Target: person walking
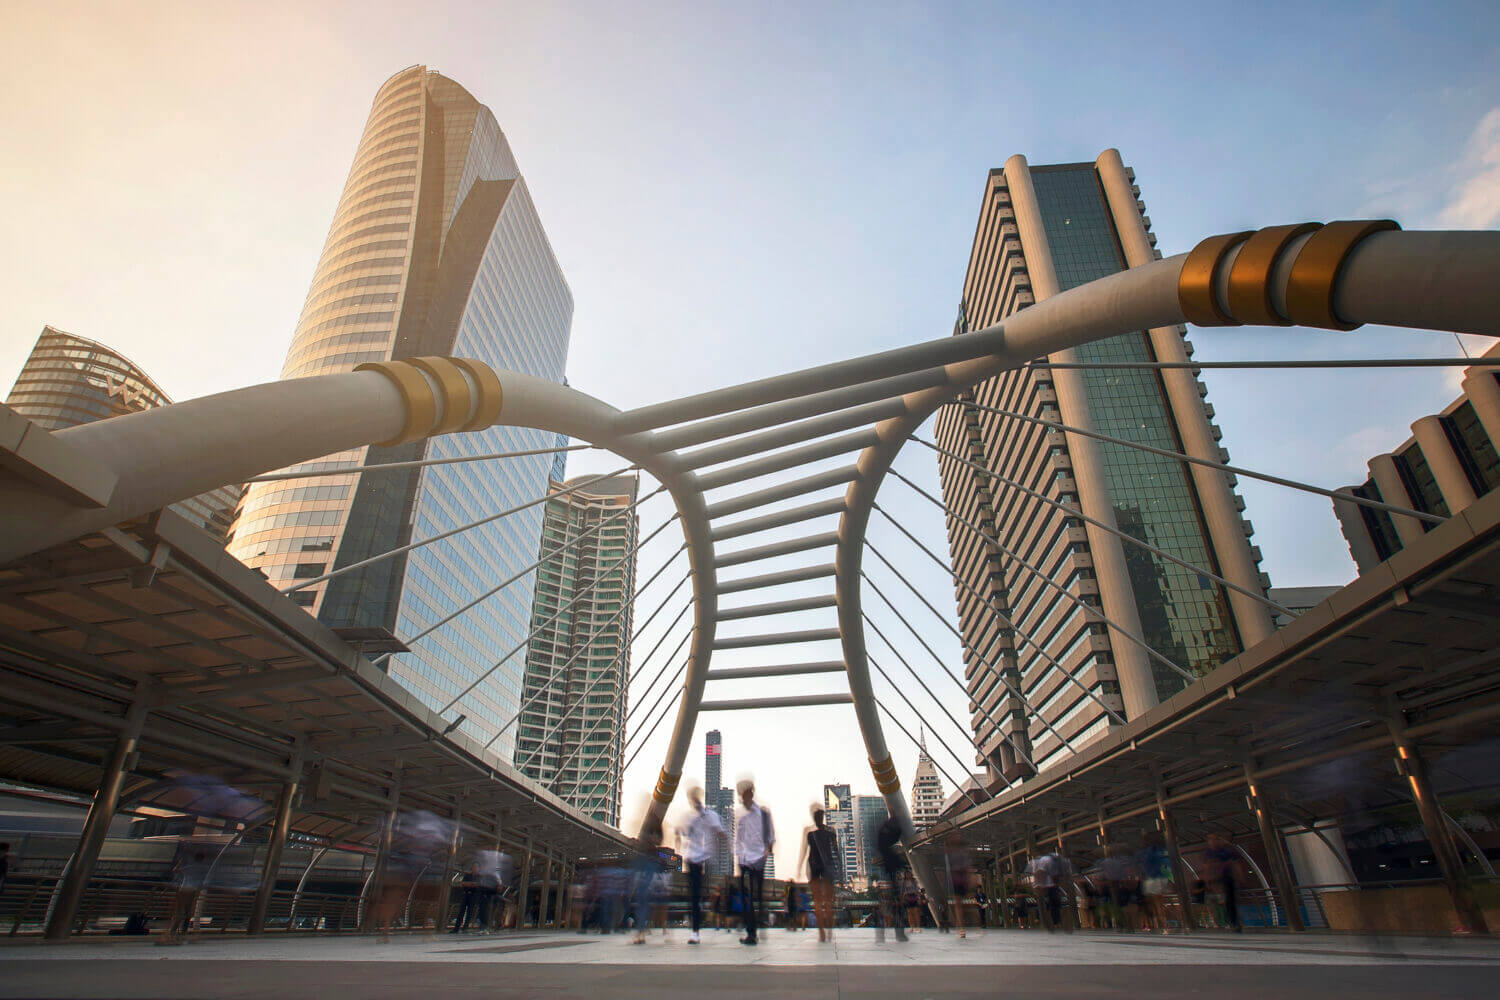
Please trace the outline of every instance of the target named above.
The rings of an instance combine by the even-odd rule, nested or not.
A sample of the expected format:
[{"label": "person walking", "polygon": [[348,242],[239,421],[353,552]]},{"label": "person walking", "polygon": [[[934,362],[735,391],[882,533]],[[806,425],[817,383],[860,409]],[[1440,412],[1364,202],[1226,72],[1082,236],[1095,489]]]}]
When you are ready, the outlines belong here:
[{"label": "person walking", "polygon": [[876,938],[883,943],[884,926],[888,924],[893,927],[897,941],[904,942],[908,940],[902,924],[903,894],[904,881],[908,875],[905,862],[900,850],[902,831],[899,821],[894,816],[889,816],[877,829],[876,841],[878,861],[886,876],[886,881],[881,903],[881,926]]},{"label": "person walking", "polygon": [[657,876],[662,870],[657,851],[661,844],[662,837],[660,825],[652,821],[643,832],[635,865],[633,917],[636,933],[632,944],[645,944],[657,887]]},{"label": "person walking", "polygon": [[1236,932],[1242,931],[1237,902],[1237,887],[1239,880],[1240,861],[1237,853],[1225,835],[1216,833],[1209,836],[1208,845],[1203,854],[1207,869],[1207,884],[1216,904],[1221,908],[1223,915],[1222,924]]},{"label": "person walking", "polygon": [[688,789],[687,796],[691,810],[688,821],[679,831],[679,850],[688,867],[690,898],[690,919],[691,933],[688,939],[688,944],[698,944],[700,940],[701,916],[706,865],[712,857],[718,844],[728,840],[717,812],[704,807],[702,789],[696,786]]},{"label": "person walking", "polygon": [[836,833],[827,827],[825,809],[815,806],[812,812],[814,827],[807,832],[798,867],[799,873],[805,864],[821,943],[832,940],[834,889],[841,875],[839,862],[840,854]]},{"label": "person walking", "polygon": [[908,871],[902,875],[901,889],[903,900],[903,905],[911,934],[919,933],[921,929],[921,891],[912,873]]},{"label": "person walking", "polygon": [[460,905],[450,934],[457,934],[468,929],[469,924],[478,912],[483,879],[479,864],[476,860],[467,873],[463,874],[460,885],[462,892]]},{"label": "person walking", "polygon": [[1163,934],[1169,933],[1169,924],[1165,899],[1167,890],[1172,886],[1172,872],[1163,834],[1155,830],[1148,830],[1144,835],[1142,848],[1137,856],[1136,865],[1140,873],[1140,889],[1145,917],[1148,927]]},{"label": "person walking", "polygon": [[735,856],[740,868],[742,889],[745,897],[744,908],[745,936],[740,939],[742,944],[753,946],[758,945],[758,931],[763,903],[764,874],[766,861],[775,842],[774,830],[770,813],[755,802],[755,784],[747,779],[739,782],[736,788],[743,805],[736,818]]}]

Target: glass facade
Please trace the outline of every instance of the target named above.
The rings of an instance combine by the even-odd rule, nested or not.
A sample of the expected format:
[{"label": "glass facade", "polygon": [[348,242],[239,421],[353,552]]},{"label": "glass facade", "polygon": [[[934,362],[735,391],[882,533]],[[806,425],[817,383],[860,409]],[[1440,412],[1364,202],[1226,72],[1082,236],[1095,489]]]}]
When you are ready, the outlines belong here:
[{"label": "glass facade", "polygon": [[[1200,676],[1241,650],[1224,589],[1208,578],[1133,546],[1124,549],[1146,641],[1160,653]],[[1218,573],[1218,566],[1188,473],[1182,462],[1101,441],[1099,449],[1119,529],[1193,564]],[[1034,168],[1031,175],[1062,291],[1125,269],[1098,174],[1090,165]],[[1095,369],[1082,372],[1095,429],[1102,433],[1167,450],[1183,450],[1159,374],[1149,370]],[[1147,333],[1137,332],[1101,340],[1076,349],[1080,362],[1155,361]],[[1164,700],[1185,686],[1182,678],[1155,660],[1152,665],[1159,697]]]},{"label": "glass facade", "polygon": [[[102,344],[49,327],[45,327],[19,375],[5,404],[37,425],[52,431],[169,404],[173,401],[142,369],[118,352]],[[242,490],[237,484],[228,485],[170,506],[172,510],[205,529],[221,542],[225,540]]]},{"label": "glass facade", "polygon": [[[525,658],[524,701],[515,743],[516,767],[588,815],[612,825],[618,825],[633,606],[638,517],[626,509],[635,501],[639,481],[632,475],[601,480],[581,491],[548,499],[541,535],[541,550],[530,629],[534,634]],[[555,485],[554,490],[577,486],[580,482]]]},{"label": "glass facade", "polygon": [[[377,93],[283,369],[284,379],[348,371],[363,362],[436,354],[478,358],[494,366],[560,382],[564,375],[573,301],[508,144],[493,115],[457,84],[419,65],[394,76]],[[433,707],[442,707],[477,679],[479,683],[456,710],[466,715],[461,731],[486,743],[518,709],[525,652],[504,656],[527,639],[535,576],[523,570],[535,561],[543,513],[539,506],[291,594],[331,626],[374,628],[406,640],[432,628],[410,650],[384,661],[388,670]],[[545,497],[554,457],[539,455],[516,459],[287,481],[251,487],[236,523],[231,551],[282,587]],[[499,427],[387,448],[372,446],[322,458],[290,471],[454,457],[559,446],[558,436],[537,430]],[[519,578],[447,624],[439,621],[514,576]],[[508,756],[514,737],[507,731],[494,747]]]}]

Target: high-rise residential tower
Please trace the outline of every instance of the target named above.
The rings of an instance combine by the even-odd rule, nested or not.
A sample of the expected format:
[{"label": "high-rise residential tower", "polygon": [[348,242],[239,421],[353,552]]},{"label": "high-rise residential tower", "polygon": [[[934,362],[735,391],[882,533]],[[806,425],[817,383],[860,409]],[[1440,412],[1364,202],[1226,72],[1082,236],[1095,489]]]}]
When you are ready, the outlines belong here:
[{"label": "high-rise residential tower", "polygon": [[734,834],[735,814],[734,791],[722,785],[722,738],[719,730],[710,730],[705,735],[705,806],[714,810],[719,817],[727,838],[715,845],[715,852],[709,868],[709,874],[727,876],[735,873],[732,846]]},{"label": "high-rise residential tower", "polygon": [[941,815],[945,797],[942,784],[935,765],[925,748],[925,735],[920,741],[918,764],[912,785],[910,808],[914,827],[919,831],[935,823]]},{"label": "high-rise residential tower", "polygon": [[632,509],[640,482],[633,474],[599,479],[586,478],[553,485],[553,495],[546,503],[541,542],[523,690],[523,710],[516,730],[515,761],[518,768],[582,811],[610,825],[618,825],[633,599],[638,518]]},{"label": "high-rise residential tower", "polygon": [[[172,403],[171,398],[136,364],[106,345],[45,326],[19,374],[5,405],[34,423],[51,431]],[[234,483],[173,505],[171,509],[197,524],[223,543],[243,487]]]},{"label": "high-rise residential tower", "polygon": [[[1073,515],[1074,510],[1260,594],[1268,587],[1233,478],[1213,470],[1019,419],[1013,413],[1217,461],[1227,460],[1204,388],[1191,369],[1045,367],[1110,362],[1187,362],[1191,352],[1181,326],[1118,335],[1043,359],[980,384],[937,416],[940,446],[990,471],[989,476],[949,457],[939,459],[945,502],[955,513],[948,525],[974,730],[989,780],[1022,778],[1068,755],[1053,729],[1076,747],[1102,734],[1112,722],[1103,705],[1130,719],[1175,693],[1187,682],[1130,637],[1191,673],[1202,674],[1273,632],[1269,611],[1253,599],[1170,562]],[[1159,258],[1133,175],[1113,148],[1093,162],[1032,167],[1017,155],[987,178],[954,335],[983,329],[1032,304],[1075,286]],[[981,528],[1004,548],[988,543],[962,521]]]},{"label": "high-rise residential tower", "polygon": [[[387,80],[376,95],[283,368],[283,379],[349,371],[360,364],[436,354],[477,358],[493,366],[561,382],[568,348],[573,300],[507,142],[492,113],[452,80],[417,65]],[[546,496],[554,457],[538,454],[497,461],[448,464],[252,485],[235,524],[231,553],[285,587]],[[429,546],[293,591],[293,597],[328,624],[406,640],[535,561],[543,511],[535,506]],[[525,645],[535,579],[530,573],[385,662],[389,671],[431,705],[441,706],[494,668],[463,701],[464,732],[489,741],[518,710],[525,657],[519,654],[500,664],[506,651]],[[400,445],[362,448],[324,458],[292,471],[453,458],[557,447],[557,435],[532,429],[500,426]],[[514,734],[504,731],[495,748],[509,755]]]}]

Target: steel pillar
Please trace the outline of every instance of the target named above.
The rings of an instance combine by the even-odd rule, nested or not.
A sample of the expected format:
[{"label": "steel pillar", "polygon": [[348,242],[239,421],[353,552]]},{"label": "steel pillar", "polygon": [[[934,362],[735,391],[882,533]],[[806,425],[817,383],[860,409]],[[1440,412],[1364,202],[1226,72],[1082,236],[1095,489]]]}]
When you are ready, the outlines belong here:
[{"label": "steel pillar", "polygon": [[275,816],[268,835],[267,852],[260,881],[253,902],[247,930],[250,935],[257,935],[263,932],[270,903],[275,889],[290,823],[292,807],[300,785],[300,755],[293,767],[294,777],[283,783],[277,802]]},{"label": "steel pillar", "polygon": [[1407,780],[1428,839],[1433,848],[1455,911],[1463,929],[1473,933],[1488,934],[1487,923],[1444,818],[1444,814],[1431,786],[1425,762],[1414,743],[1406,735],[1403,728],[1393,723],[1390,727],[1397,751],[1396,763],[1398,770]]},{"label": "steel pillar", "polygon": [[517,889],[517,908],[514,929],[518,931],[524,927],[529,910],[529,903],[530,879],[532,864],[532,839],[529,835],[525,840],[524,857]]},{"label": "steel pillar", "polygon": [[446,923],[451,901],[452,878],[454,865],[461,839],[462,813],[462,805],[455,803],[453,810],[453,830],[445,856],[439,889],[437,898],[434,927],[440,931]]},{"label": "steel pillar", "polygon": [[1274,825],[1259,788],[1251,765],[1247,763],[1244,767],[1250,805],[1255,814],[1264,848],[1269,861],[1273,878],[1287,916],[1288,927],[1295,932],[1306,931],[1301,915],[1300,903],[1280,836]]},{"label": "steel pillar", "polygon": [[1191,933],[1197,929],[1192,907],[1192,896],[1186,868],[1181,855],[1174,819],[1166,804],[1165,786],[1158,775],[1155,780],[1155,791],[1159,817],[1179,902],[1183,916],[1182,923],[1184,932]]},{"label": "steel pillar", "polygon": [[549,923],[549,916],[552,886],[553,859],[549,853],[546,857],[538,913],[538,928],[545,928]]},{"label": "steel pillar", "polygon": [[46,922],[45,935],[46,940],[64,940],[68,937],[118,804],[128,765],[137,748],[141,730],[147,714],[146,699],[142,696],[129,709],[110,755],[105,762],[98,789],[89,810],[78,844],[62,877],[57,896]]}]

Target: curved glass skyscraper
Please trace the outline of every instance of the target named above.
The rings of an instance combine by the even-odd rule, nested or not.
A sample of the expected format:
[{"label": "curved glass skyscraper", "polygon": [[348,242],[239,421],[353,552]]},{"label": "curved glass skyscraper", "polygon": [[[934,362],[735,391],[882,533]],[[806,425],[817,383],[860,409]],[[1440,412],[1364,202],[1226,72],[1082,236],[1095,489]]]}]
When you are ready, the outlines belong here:
[{"label": "curved glass skyscraper", "polygon": [[[360,363],[427,355],[458,355],[556,381],[564,378],[573,300],[507,142],[492,113],[455,82],[418,65],[393,76],[378,90],[284,365],[283,379],[349,371]],[[552,455],[256,484],[247,492],[229,551],[283,587],[542,497],[556,468]],[[542,523],[541,505],[454,537],[296,591],[291,596],[333,627],[360,628],[362,636],[412,638],[535,560]],[[432,705],[441,706],[499,664],[463,701],[464,731],[487,742],[518,709],[535,575],[528,574],[387,661],[389,671]],[[493,428],[392,447],[371,447],[334,455],[291,471],[557,447],[556,435],[518,428]],[[495,746],[508,756],[512,743],[508,731]]]}]

